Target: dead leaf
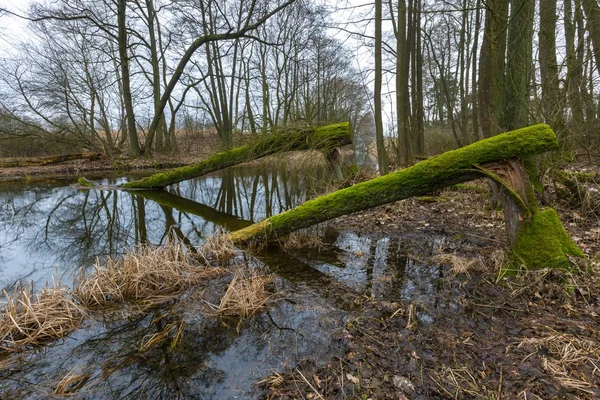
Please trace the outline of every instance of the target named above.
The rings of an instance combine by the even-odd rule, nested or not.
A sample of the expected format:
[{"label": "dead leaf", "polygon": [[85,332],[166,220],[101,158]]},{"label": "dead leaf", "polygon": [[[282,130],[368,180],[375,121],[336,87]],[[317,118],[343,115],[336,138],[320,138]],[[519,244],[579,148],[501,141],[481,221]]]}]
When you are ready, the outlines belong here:
[{"label": "dead leaf", "polygon": [[321,388],[321,381],[317,375],[315,375],[314,374],[313,379],[315,382],[318,388]]},{"label": "dead leaf", "polygon": [[358,378],[354,376],[349,373],[347,373],[346,376],[346,378],[355,384],[358,385],[360,381],[359,378]]}]

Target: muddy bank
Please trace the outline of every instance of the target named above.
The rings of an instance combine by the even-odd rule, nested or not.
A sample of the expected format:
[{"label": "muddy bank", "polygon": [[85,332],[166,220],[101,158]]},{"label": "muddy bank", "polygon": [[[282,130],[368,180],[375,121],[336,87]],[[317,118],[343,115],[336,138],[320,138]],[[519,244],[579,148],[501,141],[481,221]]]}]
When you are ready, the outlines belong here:
[{"label": "muddy bank", "polygon": [[[332,221],[330,227],[351,229],[374,238],[414,235],[441,235],[447,239],[430,254],[421,251],[413,255],[415,267],[403,269],[403,280],[413,280],[413,288],[423,285],[436,288],[423,297],[410,296],[402,290],[381,295],[367,290],[355,298],[359,309],[345,325],[343,331],[333,339],[345,349],[343,357],[336,357],[324,366],[318,366],[314,359],[307,359],[294,369],[262,382],[263,398],[373,398],[428,399],[432,398],[591,399],[600,397],[600,332],[599,313],[600,273],[598,259],[600,252],[600,220],[593,214],[583,214],[583,210],[571,208],[548,188],[545,200],[559,206],[559,212],[569,233],[590,258],[585,264],[588,270],[572,273],[542,270],[529,272],[517,278],[498,278],[498,269],[505,260],[504,225],[501,211],[491,209],[486,183],[476,182],[440,192],[431,196],[399,202]],[[398,275],[386,274],[377,278],[383,281],[398,282]],[[387,258],[388,265],[399,261]]]}]

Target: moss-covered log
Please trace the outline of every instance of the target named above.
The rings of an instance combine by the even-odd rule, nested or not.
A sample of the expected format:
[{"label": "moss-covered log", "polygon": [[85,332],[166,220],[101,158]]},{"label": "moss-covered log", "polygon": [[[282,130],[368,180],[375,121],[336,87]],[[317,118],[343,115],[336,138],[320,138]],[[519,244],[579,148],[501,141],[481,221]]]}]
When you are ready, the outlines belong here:
[{"label": "moss-covered log", "polygon": [[291,131],[285,130],[271,134],[250,144],[227,151],[221,152],[199,163],[174,169],[163,173],[159,173],[139,180],[123,184],[119,187],[126,189],[160,189],[172,184],[207,174],[211,172],[270,155],[286,151],[318,149],[323,151],[327,154],[334,149],[351,143],[349,123],[340,123],[322,127],[297,129]]},{"label": "moss-covered log", "polygon": [[474,179],[483,176],[482,171],[474,167],[478,165],[536,154],[557,149],[558,143],[555,135],[548,125],[541,124],[501,134],[475,143],[456,150],[450,151],[423,161],[411,167],[313,199],[291,210],[267,219],[231,234],[232,239],[239,243],[261,238],[268,239],[316,224],[336,217],[414,196],[419,196],[440,188]]}]

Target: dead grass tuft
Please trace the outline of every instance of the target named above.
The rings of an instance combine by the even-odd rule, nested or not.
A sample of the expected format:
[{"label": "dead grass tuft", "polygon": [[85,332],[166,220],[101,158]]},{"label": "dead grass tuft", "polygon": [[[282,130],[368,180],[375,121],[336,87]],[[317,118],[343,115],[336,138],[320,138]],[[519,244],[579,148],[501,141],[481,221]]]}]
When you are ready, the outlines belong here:
[{"label": "dead grass tuft", "polygon": [[234,273],[233,277],[218,305],[207,303],[211,313],[218,316],[229,317],[235,317],[245,319],[250,317],[266,306],[273,296],[268,289],[268,285],[273,281],[273,277],[269,275],[264,275],[254,269],[242,268],[238,268]]},{"label": "dead grass tuft", "polygon": [[57,385],[53,393],[55,395],[61,397],[69,397],[74,395],[86,384],[90,377],[90,374],[77,374],[74,372],[77,367],[74,367],[70,372],[65,375]]},{"label": "dead grass tuft", "polygon": [[204,262],[208,264],[209,262],[214,261],[223,263],[232,260],[237,254],[237,250],[230,238],[228,232],[222,231],[218,231],[208,237],[205,243],[200,248],[197,255],[202,258]]},{"label": "dead grass tuft", "polygon": [[474,398],[500,398],[499,393],[486,385],[486,379],[476,372],[467,367],[452,368],[443,366],[441,371],[436,371],[432,373],[431,377],[433,381],[441,390],[441,392],[450,398],[463,398],[464,394]]},{"label": "dead grass tuft", "polygon": [[470,259],[463,257],[450,253],[438,253],[431,258],[431,260],[442,265],[450,266],[450,270],[453,275],[465,274],[469,275],[469,272],[477,271],[481,270],[483,265],[482,261],[479,257]]},{"label": "dead grass tuft", "polygon": [[3,292],[7,300],[0,323],[0,350],[8,352],[17,352],[28,347],[38,347],[63,337],[76,329],[83,319],[84,313],[80,307],[68,296],[67,290],[58,283],[54,282],[53,286],[46,286],[39,294],[33,294],[33,284],[17,287],[12,294]]},{"label": "dead grass tuft", "polygon": [[223,274],[225,270],[218,268],[203,268],[193,264],[190,255],[178,244],[170,243],[164,246],[156,248],[146,247],[137,248],[115,260],[109,258],[103,267],[96,261],[94,273],[86,276],[82,270],[76,278],[74,285],[74,296],[79,303],[88,307],[99,307],[129,301],[141,302],[151,305],[160,303],[173,298],[189,286]]},{"label": "dead grass tuft", "polygon": [[289,250],[298,249],[317,249],[319,252],[323,247],[323,241],[320,235],[315,231],[310,232],[303,232],[291,233],[285,237],[285,238],[282,242],[282,247]]},{"label": "dead grass tuft", "polygon": [[[167,323],[162,330],[153,334],[144,337],[140,345],[140,351],[145,352],[154,348],[170,339],[170,343],[169,347],[171,351],[178,345],[182,337],[183,331],[186,323],[182,320]],[[157,324],[165,316],[161,316],[154,320],[152,324]]]},{"label": "dead grass tuft", "polygon": [[532,346],[538,351],[543,349],[543,355],[541,356],[543,369],[565,388],[590,394],[594,394],[593,385],[585,375],[579,371],[583,370],[583,365],[588,364],[594,375],[600,371],[600,346],[597,341],[592,340],[575,336],[571,334],[553,332],[545,332],[543,336],[535,338],[524,338],[518,346],[521,347],[526,344]]}]

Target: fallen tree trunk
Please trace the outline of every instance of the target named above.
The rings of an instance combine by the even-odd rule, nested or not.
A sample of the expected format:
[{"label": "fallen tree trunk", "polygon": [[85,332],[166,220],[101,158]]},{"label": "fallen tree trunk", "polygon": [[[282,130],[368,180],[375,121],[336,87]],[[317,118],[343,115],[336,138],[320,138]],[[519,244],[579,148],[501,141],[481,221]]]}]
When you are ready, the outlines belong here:
[{"label": "fallen tree trunk", "polygon": [[301,129],[293,131],[284,131],[272,134],[247,145],[219,153],[199,163],[174,169],[163,173],[159,173],[139,180],[122,184],[119,188],[128,189],[160,189],[172,184],[207,174],[211,172],[229,167],[245,162],[250,161],[281,152],[288,151],[317,149],[323,151],[327,154],[334,149],[351,143],[349,123],[341,123],[322,127]]},{"label": "fallen tree trunk", "polygon": [[260,239],[267,241],[277,237],[336,217],[426,193],[448,186],[481,177],[489,177],[501,185],[506,194],[506,204],[511,211],[507,226],[512,249],[511,257],[503,273],[512,273],[521,269],[550,268],[570,268],[569,256],[582,257],[583,254],[566,232],[557,214],[553,209],[538,210],[527,179],[505,179],[486,167],[495,167],[497,173],[499,163],[504,163],[509,176],[520,163],[513,160],[556,149],[558,144],[555,134],[548,125],[536,125],[495,136],[456,150],[450,151],[423,161],[411,167],[310,200],[300,206],[230,234],[230,238],[238,244]]},{"label": "fallen tree trunk", "polygon": [[69,161],[81,159],[94,160],[98,159],[102,157],[102,153],[84,152],[86,153],[66,154],[68,155],[55,156],[40,158],[34,158],[15,160],[9,160],[0,162],[0,168],[28,167],[29,166],[42,166],[56,164]]},{"label": "fallen tree trunk", "polygon": [[269,218],[231,234],[233,242],[241,243],[260,238],[271,239],[275,237],[347,214],[415,196],[423,195],[437,189],[478,178],[485,175],[475,166],[482,164],[541,153],[559,148],[556,136],[548,125],[536,125],[492,137],[456,150],[449,151],[421,162],[415,165],[311,200],[293,209]]}]

